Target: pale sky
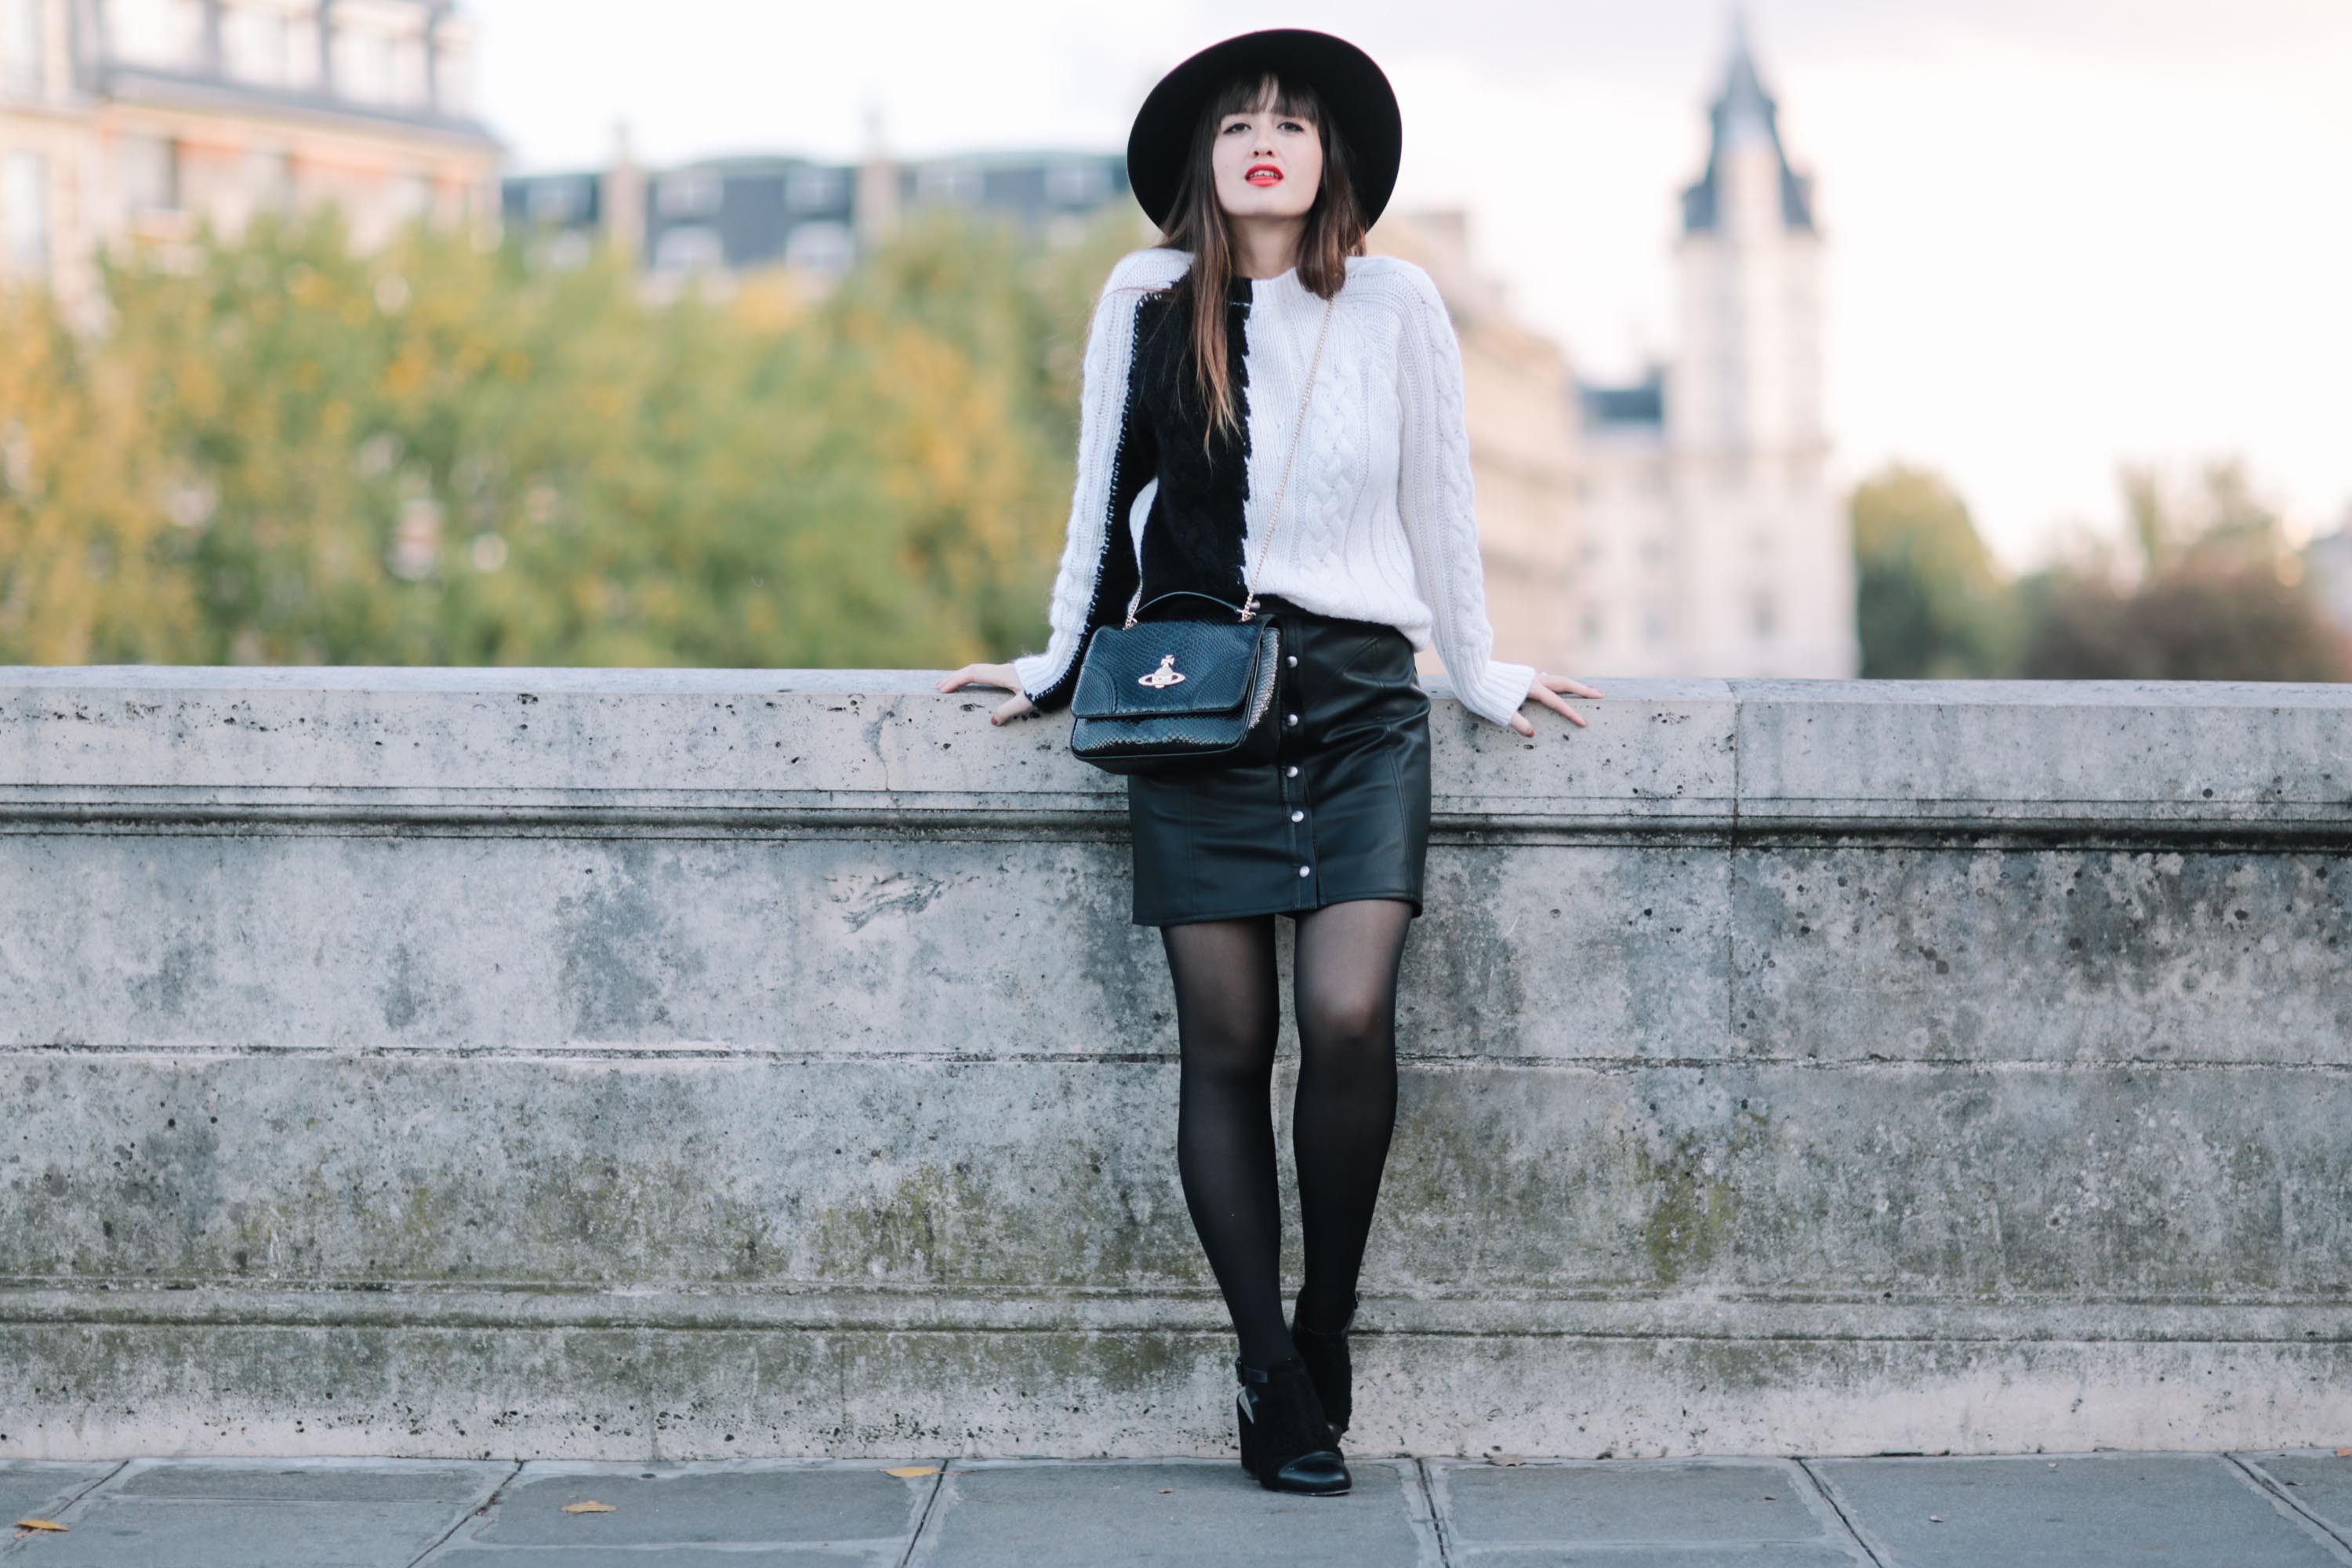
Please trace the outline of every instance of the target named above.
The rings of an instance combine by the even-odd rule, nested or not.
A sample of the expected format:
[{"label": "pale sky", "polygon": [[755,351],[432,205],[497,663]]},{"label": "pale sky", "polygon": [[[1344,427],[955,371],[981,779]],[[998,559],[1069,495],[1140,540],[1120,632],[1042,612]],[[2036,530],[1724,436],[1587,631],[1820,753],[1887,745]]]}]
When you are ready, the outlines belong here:
[{"label": "pale sky", "polygon": [[[2326,532],[2352,512],[2352,0],[1748,0],[1749,33],[1792,160],[1815,177],[1816,217],[1826,237],[1827,416],[1843,481],[1898,456],[1935,466],[1959,486],[1993,548],[2014,566],[2037,560],[2057,525],[2116,523],[2116,464],[2239,453],[2299,531]],[[1675,193],[1698,174],[1727,37],[1730,0],[1353,0],[1265,8],[1199,0],[1108,7],[1094,0],[894,1],[821,7],[703,0],[624,6],[557,0],[470,0],[481,33],[478,100],[519,173],[601,163],[620,118],[649,163],[747,151],[856,156],[869,103],[901,155],[1021,146],[1121,149],[1134,108],[1160,73],[1210,41],[1262,26],[1319,26],[1365,47],[1396,86],[1406,132],[1397,205],[1466,206],[1477,252],[1528,323],[1557,340],[1588,377],[1625,376],[1673,334]]]}]

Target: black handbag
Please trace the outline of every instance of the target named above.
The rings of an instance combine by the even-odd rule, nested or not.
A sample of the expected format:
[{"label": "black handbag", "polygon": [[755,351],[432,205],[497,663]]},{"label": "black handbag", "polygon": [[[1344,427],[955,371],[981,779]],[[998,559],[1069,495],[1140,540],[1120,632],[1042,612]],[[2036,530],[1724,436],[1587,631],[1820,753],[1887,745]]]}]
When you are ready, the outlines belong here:
[{"label": "black handbag", "polygon": [[[1139,581],[1121,627],[1096,627],[1087,639],[1072,696],[1071,753],[1106,772],[1171,773],[1263,763],[1276,755],[1280,731],[1265,719],[1281,666],[1282,633],[1278,620],[1255,621],[1258,600],[1253,585],[1279,517],[1335,301],[1328,300],[1308,372],[1283,474],[1237,620],[1194,618],[1137,624],[1142,586]],[[1235,607],[1215,595],[1181,590],[1154,596],[1151,605],[1195,597],[1231,612]]]}]

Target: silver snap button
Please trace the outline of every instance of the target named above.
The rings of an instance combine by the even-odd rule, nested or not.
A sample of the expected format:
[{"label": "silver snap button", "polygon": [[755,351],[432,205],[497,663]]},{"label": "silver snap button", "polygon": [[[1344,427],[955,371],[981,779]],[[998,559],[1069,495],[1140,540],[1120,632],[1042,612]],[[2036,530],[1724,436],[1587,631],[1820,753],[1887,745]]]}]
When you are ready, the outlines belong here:
[{"label": "silver snap button", "polygon": [[1294,713],[1286,715],[1286,722],[1291,725],[1296,725],[1298,721],[1298,716]]},{"label": "silver snap button", "polygon": [[1309,868],[1302,864],[1298,868],[1298,874],[1303,878],[1309,875]]},{"label": "silver snap button", "polygon": [[1297,657],[1294,654],[1286,657],[1286,664],[1295,667],[1297,663]]},{"label": "silver snap button", "polygon": [[1294,809],[1291,814],[1291,821],[1296,822],[1303,820],[1304,815],[1303,810]]},{"label": "silver snap button", "polygon": [[1286,776],[1296,776],[1299,771],[1297,765],[1294,763],[1286,766]]}]

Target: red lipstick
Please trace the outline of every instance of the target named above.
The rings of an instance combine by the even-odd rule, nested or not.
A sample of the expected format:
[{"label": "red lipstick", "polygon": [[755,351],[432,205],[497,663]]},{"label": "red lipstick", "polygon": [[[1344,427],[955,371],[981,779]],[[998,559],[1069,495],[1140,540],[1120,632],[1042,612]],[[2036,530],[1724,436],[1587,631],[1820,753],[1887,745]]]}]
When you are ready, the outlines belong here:
[{"label": "red lipstick", "polygon": [[1255,185],[1268,186],[1281,182],[1284,177],[1281,170],[1272,163],[1261,162],[1251,165],[1244,171],[1244,181]]}]

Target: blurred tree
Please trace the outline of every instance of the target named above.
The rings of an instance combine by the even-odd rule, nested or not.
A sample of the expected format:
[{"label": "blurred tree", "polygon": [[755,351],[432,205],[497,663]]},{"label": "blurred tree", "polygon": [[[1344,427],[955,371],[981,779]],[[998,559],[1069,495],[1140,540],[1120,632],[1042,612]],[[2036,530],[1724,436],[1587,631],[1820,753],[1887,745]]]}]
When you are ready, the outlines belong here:
[{"label": "blurred tree", "polygon": [[261,216],[233,244],[203,228],[186,247],[102,257],[110,324],[102,338],[78,345],[36,294],[9,298],[0,333],[0,660],[940,666],[1040,647],[1070,489],[1078,360],[1094,293],[1133,227],[1105,221],[1077,246],[1035,253],[997,230],[933,220],[912,227],[816,301],[778,276],[750,278],[721,300],[692,288],[667,304],[647,303],[626,261],[605,251],[572,269],[534,270],[519,236],[491,249],[419,224],[371,257],[352,255],[340,213],[325,205],[287,223]]},{"label": "blurred tree", "polygon": [[2021,628],[2011,587],[1976,531],[1965,502],[1941,477],[1923,468],[1898,463],[1887,466],[1857,486],[1848,504],[1857,566],[1857,615],[1864,678],[1955,679],[2004,674],[2013,660]]},{"label": "blurred tree", "polygon": [[162,472],[148,410],[120,367],[84,351],[42,291],[0,289],[0,662],[56,663],[147,662],[174,657],[191,637],[198,618],[187,576],[173,566],[174,520],[192,521],[208,500]]},{"label": "blurred tree", "polygon": [[2019,584],[2028,625],[2021,671],[2029,677],[2331,681],[2352,679],[2352,639],[2329,621],[2304,579],[2301,556],[2286,542],[2276,513],[2255,496],[2241,461],[2226,459],[2207,464],[2186,496],[2171,494],[2153,467],[2127,465],[2119,475],[2127,514],[2127,554],[2107,555],[2084,552],[2031,575]]}]

